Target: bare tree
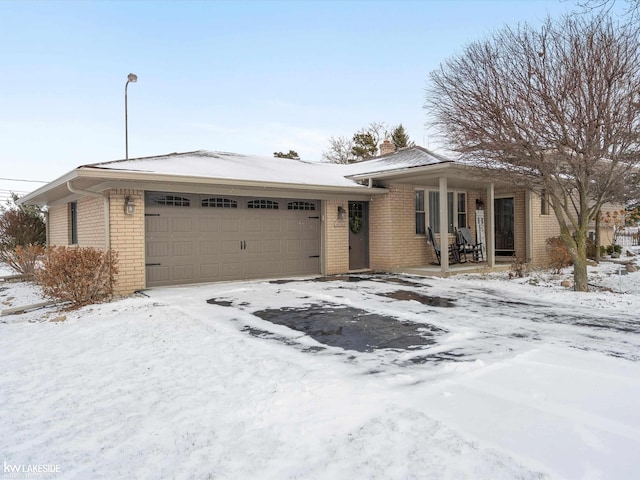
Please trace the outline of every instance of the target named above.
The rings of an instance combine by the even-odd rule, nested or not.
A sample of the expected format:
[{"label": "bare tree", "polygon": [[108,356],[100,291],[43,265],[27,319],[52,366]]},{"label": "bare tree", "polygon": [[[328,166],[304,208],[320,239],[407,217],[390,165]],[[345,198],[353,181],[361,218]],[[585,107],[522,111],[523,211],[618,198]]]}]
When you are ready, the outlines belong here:
[{"label": "bare tree", "polygon": [[586,242],[589,224],[616,187],[616,180],[626,175],[638,162],[640,115],[640,52],[637,27],[630,23],[616,26],[608,16],[583,16],[563,17],[560,21],[547,20],[540,30],[526,24],[500,30],[487,40],[470,44],[463,53],[445,62],[432,74],[425,107],[431,112],[434,126],[441,132],[453,149],[503,180],[547,194],[574,263],[574,282],[576,291],[587,291]]},{"label": "bare tree", "polygon": [[323,158],[327,161],[333,163],[351,163],[368,159],[374,157],[378,152],[378,146],[389,134],[389,128],[382,122],[373,121],[368,126],[362,128],[355,133],[351,139],[344,137],[332,137],[329,139],[330,145],[329,149],[323,153]]},{"label": "bare tree", "polygon": [[384,122],[373,121],[366,127],[361,129],[358,133],[365,134],[370,134],[376,146],[378,146],[383,140],[389,136],[389,129]]},{"label": "bare tree", "polygon": [[640,0],[580,0],[576,2],[583,12],[590,14],[603,14],[607,15],[611,13],[614,7],[617,3],[624,3],[624,6],[622,14],[629,16],[633,20],[637,20],[640,12]]},{"label": "bare tree", "polygon": [[330,137],[329,141],[330,145],[329,150],[322,152],[323,159],[331,163],[346,164],[355,162],[356,159],[352,151],[354,144],[353,140],[346,137]]}]

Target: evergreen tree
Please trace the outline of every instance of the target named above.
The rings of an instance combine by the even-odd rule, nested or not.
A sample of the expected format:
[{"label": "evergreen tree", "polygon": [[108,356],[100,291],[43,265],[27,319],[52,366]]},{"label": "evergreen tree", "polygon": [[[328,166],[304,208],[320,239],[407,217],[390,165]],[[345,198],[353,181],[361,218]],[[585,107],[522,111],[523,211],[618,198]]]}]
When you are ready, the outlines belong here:
[{"label": "evergreen tree", "polygon": [[391,134],[391,138],[390,139],[397,149],[413,146],[414,142],[410,141],[409,136],[406,132],[401,122],[398,126],[396,126]]},{"label": "evergreen tree", "polygon": [[295,151],[290,149],[288,153],[278,152],[274,152],[274,157],[279,158],[286,158],[299,160],[300,158],[299,154]]},{"label": "evergreen tree", "polygon": [[[354,134],[352,138],[344,137],[332,137],[329,139],[330,145],[329,149],[323,153],[323,157],[327,162],[345,164],[365,160],[373,157],[378,154],[378,148],[381,142],[390,135],[388,127],[382,122],[372,122],[366,127],[362,128]],[[391,138],[396,135],[401,147],[407,146],[411,146],[415,143],[409,141],[409,137],[404,130],[404,127],[400,124],[395,128]]]},{"label": "evergreen tree", "polygon": [[369,132],[362,132],[354,134],[352,152],[353,156],[357,158],[357,161],[362,161],[375,156],[378,148],[377,143],[373,135]]}]

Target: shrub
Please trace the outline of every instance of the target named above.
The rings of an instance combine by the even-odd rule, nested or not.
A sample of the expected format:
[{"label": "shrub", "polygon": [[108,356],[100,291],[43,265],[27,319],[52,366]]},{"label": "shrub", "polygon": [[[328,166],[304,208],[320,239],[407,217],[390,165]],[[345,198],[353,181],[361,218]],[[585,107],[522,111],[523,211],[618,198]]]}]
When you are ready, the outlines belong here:
[{"label": "shrub", "polygon": [[44,295],[55,300],[70,302],[72,308],[77,308],[81,306],[101,301],[113,295],[114,276],[118,273],[116,251],[104,251],[89,247],[50,247],[43,258],[42,265],[37,269],[35,274],[37,282],[41,285]]},{"label": "shrub", "polygon": [[0,248],[0,262],[6,263],[18,273],[29,277],[34,276],[36,265],[39,259],[44,253],[44,247],[40,245],[31,245],[23,246],[19,245],[12,249],[6,249]]},{"label": "shrub", "polygon": [[509,278],[522,278],[526,275],[527,269],[527,265],[526,260],[520,257],[513,256],[511,262],[511,270],[509,273]]},{"label": "shrub", "polygon": [[572,261],[567,245],[561,237],[551,237],[546,240],[547,246],[547,250],[549,257],[549,267],[552,268],[555,274],[560,274],[562,269],[571,265]]},{"label": "shrub", "polygon": [[44,245],[46,238],[46,231],[43,213],[40,207],[23,205],[19,206],[15,204],[18,198],[15,194],[12,194],[12,198],[7,207],[0,207],[0,251],[14,250],[16,246],[39,245]]}]

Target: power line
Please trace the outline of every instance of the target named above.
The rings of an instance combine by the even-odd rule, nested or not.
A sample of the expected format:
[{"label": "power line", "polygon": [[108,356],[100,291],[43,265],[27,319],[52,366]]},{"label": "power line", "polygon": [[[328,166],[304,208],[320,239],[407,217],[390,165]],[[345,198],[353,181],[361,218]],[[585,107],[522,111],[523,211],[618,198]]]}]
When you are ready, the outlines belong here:
[{"label": "power line", "polygon": [[50,183],[46,181],[30,180],[26,179],[22,179],[4,178],[0,177],[0,180],[10,181],[23,182],[42,183]]}]

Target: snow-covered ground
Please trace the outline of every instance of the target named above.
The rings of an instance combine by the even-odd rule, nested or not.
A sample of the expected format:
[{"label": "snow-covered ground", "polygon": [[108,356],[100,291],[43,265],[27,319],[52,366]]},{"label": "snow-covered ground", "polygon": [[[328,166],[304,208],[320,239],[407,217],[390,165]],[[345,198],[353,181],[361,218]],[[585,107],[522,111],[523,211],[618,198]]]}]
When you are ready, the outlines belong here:
[{"label": "snow-covered ground", "polygon": [[[537,271],[522,279],[508,280],[505,274],[437,278],[361,276],[358,281],[297,279],[290,282],[255,281],[154,289],[139,295],[71,312],[45,309],[0,318],[0,454],[5,478],[27,478],[25,473],[7,473],[6,468],[54,465],[57,472],[28,478],[101,479],[337,479],[541,479],[637,479],[640,432],[640,273],[620,274],[617,264],[604,262],[590,269],[590,283],[613,290],[578,294],[559,285],[571,272],[556,276]],[[265,309],[305,307],[315,305],[355,308],[426,326],[434,343],[420,348],[360,352],[322,345],[306,334],[265,321],[253,314]],[[25,283],[0,284],[0,309],[40,301],[36,287]],[[399,291],[453,301],[451,306],[393,299],[386,295]]]}]

